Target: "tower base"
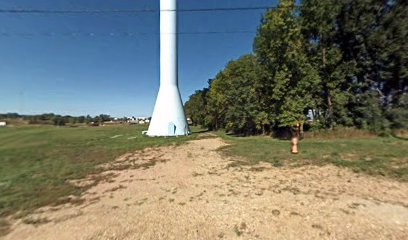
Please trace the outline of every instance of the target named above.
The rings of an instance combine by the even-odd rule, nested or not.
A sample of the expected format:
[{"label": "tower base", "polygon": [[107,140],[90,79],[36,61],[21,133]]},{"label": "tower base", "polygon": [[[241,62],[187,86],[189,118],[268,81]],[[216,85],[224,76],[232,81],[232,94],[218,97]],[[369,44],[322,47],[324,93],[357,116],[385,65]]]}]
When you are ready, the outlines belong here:
[{"label": "tower base", "polygon": [[157,136],[179,136],[188,135],[191,133],[187,122],[185,116],[183,106],[178,88],[173,85],[163,85],[165,86],[160,86],[160,88],[156,102],[152,117],[147,134],[147,135],[152,137]]}]

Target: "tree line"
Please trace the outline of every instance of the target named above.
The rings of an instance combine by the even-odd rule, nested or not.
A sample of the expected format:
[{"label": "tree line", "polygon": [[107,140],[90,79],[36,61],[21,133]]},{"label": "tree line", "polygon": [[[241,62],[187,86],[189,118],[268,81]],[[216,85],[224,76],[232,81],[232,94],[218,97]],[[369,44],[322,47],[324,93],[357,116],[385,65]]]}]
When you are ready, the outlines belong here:
[{"label": "tree line", "polygon": [[208,83],[208,87],[195,92],[185,104],[186,115],[192,119],[195,124],[204,126],[214,130],[223,129],[239,134],[265,134],[295,125],[308,123],[311,129],[332,129],[340,127],[355,127],[386,134],[391,129],[408,127],[408,4],[407,0],[303,0],[297,7],[294,0],[280,0],[277,7],[266,12],[263,17],[253,44],[253,52],[232,61],[212,79]]},{"label": "tree line", "polygon": [[110,121],[114,119],[106,114],[102,114],[93,117],[89,115],[85,116],[80,116],[60,115],[52,113],[48,113],[36,115],[21,115],[17,113],[6,113],[4,114],[0,114],[0,119],[6,119],[10,120],[17,119],[21,119],[28,122],[30,124],[42,124],[49,125],[64,126],[67,124],[85,124],[96,123],[101,124],[106,121]]}]

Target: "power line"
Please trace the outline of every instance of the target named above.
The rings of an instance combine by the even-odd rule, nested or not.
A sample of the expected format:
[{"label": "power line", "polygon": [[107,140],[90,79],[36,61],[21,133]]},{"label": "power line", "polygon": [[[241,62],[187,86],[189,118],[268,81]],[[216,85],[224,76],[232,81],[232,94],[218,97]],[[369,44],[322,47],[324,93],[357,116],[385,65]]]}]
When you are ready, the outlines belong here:
[{"label": "power line", "polygon": [[[104,10],[90,9],[65,10],[41,9],[0,9],[0,14],[45,14],[43,15],[51,14],[95,14],[118,13],[157,13],[165,11],[190,12],[202,12],[243,11],[266,10],[278,8],[275,6],[257,6],[255,7],[241,7],[219,8],[202,8],[186,9],[170,10],[148,9],[108,9]],[[113,32],[109,33],[91,33],[93,32],[85,33],[78,32],[62,33],[49,32],[43,33],[16,33],[0,32],[0,37],[12,37],[16,36],[23,37],[32,37],[36,36],[55,37],[59,36],[68,37],[111,37],[122,36],[129,37],[141,35],[157,35],[160,33],[144,32],[129,32],[117,33]],[[256,33],[256,31],[246,30],[234,30],[232,31],[209,31],[187,32],[179,32],[176,34],[183,35],[228,34],[251,34]],[[299,6],[295,6],[296,9]]]},{"label": "power line", "polygon": [[[96,37],[135,37],[143,35],[158,35],[161,33],[155,32],[115,32],[105,33],[83,32],[77,32],[59,33],[53,32],[31,33],[18,33],[0,32],[0,37],[38,37],[36,36],[45,37],[91,37],[89,38]],[[253,34],[257,31],[247,30],[234,30],[228,31],[181,31],[176,34],[181,35],[204,35],[225,34]]]},{"label": "power line", "polygon": [[233,30],[231,31],[207,31],[189,32],[178,32],[179,35],[192,35],[209,34],[239,34],[256,33],[256,31],[246,30]]},{"label": "power line", "polygon": [[184,9],[170,10],[148,9],[107,9],[105,10],[101,9],[97,10],[93,9],[85,10],[87,9],[67,10],[40,9],[0,9],[0,14],[95,14],[118,13],[156,13],[166,11],[189,12],[205,12],[228,11],[245,11],[266,10],[275,8],[277,7],[265,6],[259,6],[255,7],[243,7],[221,8],[204,8]]}]

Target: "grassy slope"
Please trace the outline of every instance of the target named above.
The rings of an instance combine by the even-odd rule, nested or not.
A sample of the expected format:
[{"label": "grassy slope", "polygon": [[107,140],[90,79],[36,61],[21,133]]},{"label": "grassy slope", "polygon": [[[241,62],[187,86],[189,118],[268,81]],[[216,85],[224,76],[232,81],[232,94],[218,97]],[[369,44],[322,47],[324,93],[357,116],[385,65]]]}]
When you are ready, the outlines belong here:
[{"label": "grassy slope", "polygon": [[[179,143],[190,139],[193,137],[165,138],[151,138],[142,136],[141,131],[147,128],[143,126],[121,126],[117,127],[104,127],[92,128],[88,127],[72,128],[42,127],[30,127],[0,128],[0,217],[19,212],[23,215],[38,207],[50,204],[54,204],[62,197],[72,194],[78,194],[85,189],[77,188],[67,183],[67,180],[82,178],[96,171],[95,165],[107,162],[124,153],[147,147]],[[124,135],[116,138],[111,138],[117,135]]]},{"label": "grassy slope", "polygon": [[351,168],[355,171],[367,173],[373,175],[381,175],[394,178],[403,181],[408,181],[408,141],[391,138],[383,138],[375,137],[325,140],[317,139],[305,139],[300,142],[300,155],[294,155],[290,153],[290,141],[278,140],[267,137],[232,137],[219,132],[219,135],[232,145],[223,149],[225,153],[231,156],[238,156],[242,158],[234,164],[255,164],[261,162],[269,162],[276,166],[289,166],[293,167],[307,165],[305,164],[321,165],[330,163],[338,166]]}]

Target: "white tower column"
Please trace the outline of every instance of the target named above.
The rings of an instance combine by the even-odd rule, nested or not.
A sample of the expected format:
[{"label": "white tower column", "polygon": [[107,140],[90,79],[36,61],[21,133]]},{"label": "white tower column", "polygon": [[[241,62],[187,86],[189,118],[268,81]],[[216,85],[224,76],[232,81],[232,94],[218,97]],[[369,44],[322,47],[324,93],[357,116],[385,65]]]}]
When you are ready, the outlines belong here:
[{"label": "white tower column", "polygon": [[149,128],[147,134],[149,136],[168,136],[189,135],[189,128],[186,119],[180,94],[178,87],[178,76],[177,25],[177,0],[160,0],[160,87],[155,106]]}]

